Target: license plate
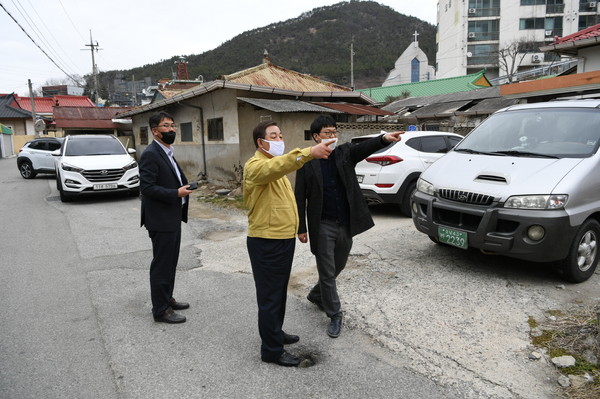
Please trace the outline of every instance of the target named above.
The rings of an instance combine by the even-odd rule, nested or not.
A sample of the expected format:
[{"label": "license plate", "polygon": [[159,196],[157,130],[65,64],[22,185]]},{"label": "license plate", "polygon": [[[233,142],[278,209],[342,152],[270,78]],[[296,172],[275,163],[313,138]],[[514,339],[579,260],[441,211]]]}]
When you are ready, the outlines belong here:
[{"label": "license plate", "polygon": [[358,183],[362,183],[363,181],[364,176],[362,175],[357,175],[357,177]]},{"label": "license plate", "polygon": [[444,227],[438,227],[438,237],[440,242],[443,243],[458,247],[458,248],[467,249],[468,247],[468,237],[466,232],[461,231],[448,228]]},{"label": "license plate", "polygon": [[98,190],[117,189],[118,187],[119,186],[115,183],[106,183],[104,184],[94,184],[93,187],[94,190]]}]

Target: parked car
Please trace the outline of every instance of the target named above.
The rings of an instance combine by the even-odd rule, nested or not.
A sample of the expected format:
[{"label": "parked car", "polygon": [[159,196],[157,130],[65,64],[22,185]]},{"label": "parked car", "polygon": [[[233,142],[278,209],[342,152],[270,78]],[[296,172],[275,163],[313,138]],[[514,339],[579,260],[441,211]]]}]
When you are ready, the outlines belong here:
[{"label": "parked car", "polygon": [[55,173],[55,164],[52,152],[61,148],[64,138],[46,137],[48,138],[36,138],[25,143],[23,147],[19,151],[17,158],[17,166],[22,177],[26,179],[34,179],[38,173]]},{"label": "parked car", "polygon": [[465,137],[463,141],[421,175],[412,203],[413,219],[416,228],[427,235],[435,242],[465,249],[470,247],[479,249],[485,253],[498,254],[529,261],[555,263],[566,281],[577,283],[584,281],[594,274],[598,261],[598,245],[600,237],[600,153],[600,100],[574,100],[511,106],[496,112]]},{"label": "parked car", "polygon": [[[408,217],[411,217],[410,198],[415,190],[417,180],[421,173],[430,165],[456,145],[464,136],[452,133],[428,131],[408,131],[401,136],[402,140],[389,145],[357,164],[355,169],[362,192],[367,202],[372,204],[385,203],[399,204],[401,213]],[[350,142],[357,143],[380,134],[355,137]]]},{"label": "parked car", "polygon": [[55,151],[56,160],[55,164],[57,177],[57,187],[59,191],[61,201],[67,202],[77,195],[90,194],[102,192],[128,192],[132,195],[139,195],[139,187],[140,181],[138,164],[131,154],[135,153],[134,149],[126,150],[122,144],[114,135],[90,135],[86,134],[67,136],[61,150]]}]

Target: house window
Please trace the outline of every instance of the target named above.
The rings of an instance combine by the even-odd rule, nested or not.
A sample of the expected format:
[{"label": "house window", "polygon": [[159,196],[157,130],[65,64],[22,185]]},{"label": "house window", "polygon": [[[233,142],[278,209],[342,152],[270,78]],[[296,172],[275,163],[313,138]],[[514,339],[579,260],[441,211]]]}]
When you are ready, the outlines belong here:
[{"label": "house window", "polygon": [[411,62],[411,82],[419,82],[420,74],[420,63],[418,59],[414,58]]},{"label": "house window", "polygon": [[212,119],[208,119],[208,140],[224,140],[223,127],[223,118],[216,118]]},{"label": "house window", "polygon": [[147,145],[148,143],[148,127],[141,127],[140,130],[140,145]]},{"label": "house window", "polygon": [[180,137],[182,142],[193,142],[192,123],[190,122],[186,123],[182,123],[179,125],[180,129]]},{"label": "house window", "polygon": [[312,135],[310,131],[311,130],[304,130],[304,139],[305,141],[309,141],[312,140]]},{"label": "house window", "polygon": [[522,6],[531,5],[537,5],[546,4],[546,0],[521,0],[520,3]]},{"label": "house window", "polygon": [[579,30],[582,30],[600,23],[600,16],[596,15],[582,15],[580,16],[579,17]]},{"label": "house window", "polygon": [[520,18],[519,29],[521,30],[542,29],[544,29],[545,23],[545,19],[543,18],[522,18],[521,20]]}]

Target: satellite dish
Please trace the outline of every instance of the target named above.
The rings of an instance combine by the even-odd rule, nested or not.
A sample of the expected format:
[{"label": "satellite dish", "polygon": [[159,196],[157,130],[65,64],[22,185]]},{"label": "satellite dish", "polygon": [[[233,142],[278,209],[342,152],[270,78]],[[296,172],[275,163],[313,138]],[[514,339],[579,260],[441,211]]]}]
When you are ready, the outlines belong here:
[{"label": "satellite dish", "polygon": [[46,126],[46,125],[45,121],[41,119],[37,119],[35,122],[34,127],[35,131],[38,132],[45,130]]},{"label": "satellite dish", "polygon": [[472,52],[467,52],[466,55],[468,57],[472,57]]}]

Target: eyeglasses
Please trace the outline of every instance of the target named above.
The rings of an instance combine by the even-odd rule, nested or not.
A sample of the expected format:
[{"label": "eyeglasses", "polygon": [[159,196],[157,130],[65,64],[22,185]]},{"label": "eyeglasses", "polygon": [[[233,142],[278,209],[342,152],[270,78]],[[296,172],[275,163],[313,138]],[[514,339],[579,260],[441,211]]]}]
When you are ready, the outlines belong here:
[{"label": "eyeglasses", "polygon": [[319,134],[325,135],[326,137],[331,138],[336,137],[337,135],[337,131],[333,130],[335,131],[328,131],[320,132]]},{"label": "eyeglasses", "polygon": [[164,125],[159,125],[156,127],[171,128],[176,129],[178,128],[176,124],[162,124]]}]

